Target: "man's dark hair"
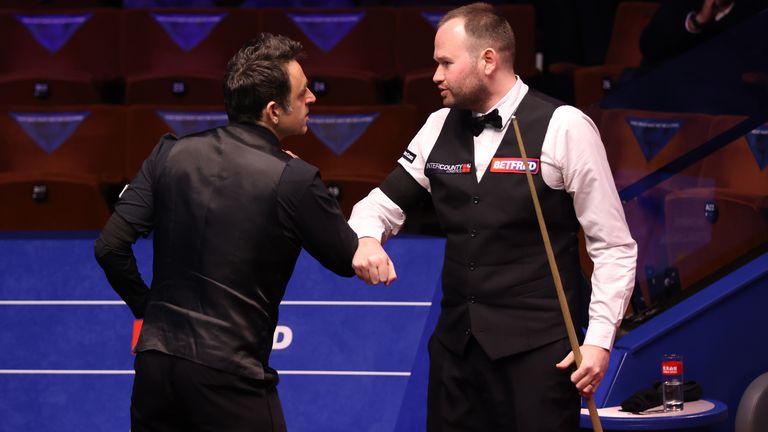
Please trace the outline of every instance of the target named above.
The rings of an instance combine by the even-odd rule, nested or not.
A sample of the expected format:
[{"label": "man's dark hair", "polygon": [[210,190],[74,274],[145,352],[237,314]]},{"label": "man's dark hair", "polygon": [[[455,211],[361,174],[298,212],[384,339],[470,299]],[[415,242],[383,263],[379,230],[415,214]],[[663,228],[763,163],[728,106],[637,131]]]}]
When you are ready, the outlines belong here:
[{"label": "man's dark hair", "polygon": [[513,31],[507,20],[499,14],[491,4],[479,2],[466,5],[450,11],[444,15],[438,24],[438,28],[450,20],[457,18],[463,19],[465,32],[471,39],[469,43],[471,49],[478,51],[488,47],[493,48],[502,55],[503,60],[512,68],[515,54],[515,39]]},{"label": "man's dark hair", "polygon": [[274,101],[285,110],[290,112],[290,79],[286,70],[286,64],[303,56],[303,48],[300,43],[285,36],[262,33],[244,45],[229,61],[224,80],[224,94],[225,108],[230,121],[255,123],[260,120],[262,111],[270,101]]}]

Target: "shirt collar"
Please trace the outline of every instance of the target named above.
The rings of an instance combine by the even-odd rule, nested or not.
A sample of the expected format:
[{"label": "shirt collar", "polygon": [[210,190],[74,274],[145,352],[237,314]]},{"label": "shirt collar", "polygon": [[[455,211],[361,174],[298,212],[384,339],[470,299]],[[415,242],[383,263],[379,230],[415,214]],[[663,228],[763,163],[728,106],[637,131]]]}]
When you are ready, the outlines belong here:
[{"label": "shirt collar", "polygon": [[[516,82],[512,87],[488,112],[498,109],[499,114],[502,120],[503,127],[506,126],[515,112],[521,101],[527,92],[529,87],[516,75]],[[477,113],[473,113],[473,115],[478,115]]]}]

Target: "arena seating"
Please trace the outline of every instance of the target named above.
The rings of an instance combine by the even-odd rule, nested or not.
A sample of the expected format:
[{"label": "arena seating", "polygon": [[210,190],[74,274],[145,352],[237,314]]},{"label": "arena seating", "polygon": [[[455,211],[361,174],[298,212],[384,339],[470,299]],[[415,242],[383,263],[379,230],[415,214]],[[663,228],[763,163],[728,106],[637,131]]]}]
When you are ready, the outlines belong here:
[{"label": "arena seating", "polygon": [[[709,136],[711,116],[692,113],[668,113],[634,110],[610,109],[603,111],[600,117],[600,130],[618,191],[629,186],[706,141]],[[664,223],[664,199],[667,194],[678,189],[690,187],[696,184],[700,166],[695,165],[633,199],[623,203],[626,217],[633,237],[638,242],[638,255],[637,274],[645,303],[650,304],[652,298],[659,296],[663,293],[654,292],[648,281],[658,272],[669,266],[666,244],[667,230]]]},{"label": "arena seating", "polygon": [[639,66],[642,59],[639,46],[640,34],[658,8],[658,3],[639,1],[623,1],[618,4],[613,25],[613,29],[605,59],[603,64],[594,66],[585,66],[566,63],[557,63],[550,65],[550,72],[557,74],[571,76],[573,81],[575,105],[579,107],[586,107],[599,101],[607,90],[618,81],[623,71],[627,68]]},{"label": "arena seating", "polygon": [[386,89],[385,82],[394,78],[394,55],[391,39],[395,31],[393,10],[389,8],[358,7],[354,8],[269,8],[263,9],[263,31],[282,34],[302,42],[307,54],[302,64],[306,74],[311,80],[310,87],[318,97],[317,104],[376,104],[392,98],[382,93]]},{"label": "arena seating", "polygon": [[208,106],[200,105],[189,106],[183,105],[133,105],[128,108],[128,136],[126,141],[125,178],[132,179],[140,168],[142,163],[164,134],[171,133],[177,136],[181,136],[226,124],[227,118],[223,106],[219,105],[212,105]]},{"label": "arena seating", "polygon": [[[672,266],[678,268],[683,286],[689,286],[762,244],[768,242],[768,171],[766,167],[768,155],[768,125],[763,125],[715,152],[702,161],[698,186],[677,190],[667,195],[664,204],[665,226],[669,234],[666,241],[667,252]],[[712,124],[710,135],[715,136],[733,127],[746,118],[736,116],[716,116]]]},{"label": "arena seating", "polygon": [[305,135],[285,138],[283,146],[308,162],[318,167],[325,182],[333,186],[345,214],[349,215],[353,205],[381,182],[390,173],[420,125],[415,108],[407,105],[382,105],[378,106],[340,106],[314,107],[310,115],[309,132]]},{"label": "arena seating", "polygon": [[119,11],[104,9],[62,9],[58,10],[0,10],[0,40],[4,46],[0,51],[0,104],[51,105],[70,103],[98,103],[115,101],[121,97],[118,84],[120,51],[116,49],[120,40],[119,25],[122,15]]},{"label": "arena seating", "polygon": [[126,130],[126,110],[123,106],[92,105],[85,107],[57,106],[53,107],[6,107],[0,110],[0,172],[39,172],[72,173],[93,175],[106,184],[123,180],[123,173]]},{"label": "arena seating", "polygon": [[136,9],[124,10],[121,45],[121,70],[126,82],[125,101],[130,104],[216,104],[222,101],[222,81],[228,60],[246,42],[261,32],[260,11],[251,9],[177,9]]},{"label": "arena seating", "polygon": [[1,172],[0,177],[0,202],[4,203],[0,208],[0,231],[91,231],[101,229],[109,216],[108,204],[104,198],[100,181],[96,176],[71,173],[16,172]]}]

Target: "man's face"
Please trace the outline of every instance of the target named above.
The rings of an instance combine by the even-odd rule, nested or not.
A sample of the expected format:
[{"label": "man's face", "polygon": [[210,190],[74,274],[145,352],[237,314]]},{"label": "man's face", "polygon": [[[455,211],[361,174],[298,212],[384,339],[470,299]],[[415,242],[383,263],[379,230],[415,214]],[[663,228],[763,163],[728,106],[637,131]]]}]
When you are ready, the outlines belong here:
[{"label": "man's face", "polygon": [[295,61],[291,61],[286,66],[290,81],[291,89],[288,100],[289,106],[289,110],[282,109],[279,117],[279,121],[276,127],[278,133],[281,137],[304,134],[307,130],[307,126],[309,110],[309,104],[313,103],[317,100],[314,95],[308,88],[308,81],[299,63]]},{"label": "man's face", "polygon": [[464,30],[463,19],[457,18],[444,23],[437,31],[435,38],[434,58],[438,65],[432,79],[438,86],[444,106],[475,110],[479,111],[488,97],[489,92],[483,80],[481,60],[479,53],[471,52],[468,38]]}]

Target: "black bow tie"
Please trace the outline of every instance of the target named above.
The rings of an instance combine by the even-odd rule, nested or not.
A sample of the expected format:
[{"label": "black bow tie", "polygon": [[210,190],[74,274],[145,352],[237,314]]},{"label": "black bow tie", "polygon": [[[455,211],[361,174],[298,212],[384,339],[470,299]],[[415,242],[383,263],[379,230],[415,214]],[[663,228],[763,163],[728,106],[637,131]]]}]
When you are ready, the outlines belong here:
[{"label": "black bow tie", "polygon": [[475,137],[479,135],[484,129],[487,124],[497,129],[502,129],[502,120],[498,112],[498,109],[494,109],[494,110],[484,115],[477,117],[470,117],[469,122],[469,126],[472,133]]}]

